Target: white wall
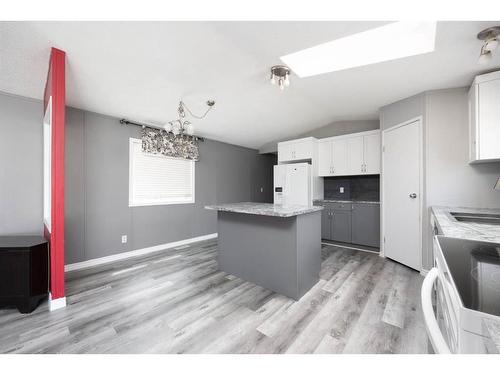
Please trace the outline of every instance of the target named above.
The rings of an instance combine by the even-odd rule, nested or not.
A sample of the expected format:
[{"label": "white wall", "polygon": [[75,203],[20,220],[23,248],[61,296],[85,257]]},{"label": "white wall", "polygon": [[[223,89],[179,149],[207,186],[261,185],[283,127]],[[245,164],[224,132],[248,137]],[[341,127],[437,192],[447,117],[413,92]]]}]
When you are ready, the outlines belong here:
[{"label": "white wall", "polygon": [[[433,91],[426,93],[426,143],[427,147],[426,158],[426,189],[427,211],[424,220],[425,229],[429,228],[429,211],[432,206],[439,206],[490,208],[500,208],[500,191],[492,189],[500,173],[500,162],[477,164],[468,164],[468,103],[467,94],[468,88],[453,89]],[[425,230],[427,249],[424,255],[424,264],[429,268],[432,264],[432,236],[429,230]]]},{"label": "white wall", "polygon": [[496,180],[500,175],[500,163],[477,164],[473,165],[468,164],[468,116],[467,87],[426,92],[402,100],[384,107],[380,111],[380,124],[382,130],[422,115],[423,123],[424,151],[423,200],[424,209],[423,216],[423,264],[424,269],[432,268],[432,246],[429,222],[430,214],[430,207],[438,205],[486,208],[500,208],[500,192],[492,189]]}]

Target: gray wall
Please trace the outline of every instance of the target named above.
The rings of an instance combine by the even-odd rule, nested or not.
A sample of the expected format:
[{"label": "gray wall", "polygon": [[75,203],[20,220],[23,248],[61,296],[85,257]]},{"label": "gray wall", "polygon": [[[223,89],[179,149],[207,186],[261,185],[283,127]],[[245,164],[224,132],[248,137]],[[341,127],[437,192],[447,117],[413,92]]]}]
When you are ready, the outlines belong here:
[{"label": "gray wall", "polygon": [[0,235],[27,234],[43,234],[43,208],[42,204],[43,196],[43,146],[42,139],[43,129],[42,125],[43,117],[43,111],[41,102],[5,94],[0,92],[0,227]]},{"label": "gray wall", "polygon": [[[500,174],[500,162],[477,164],[468,164],[468,100],[466,87],[456,89],[432,91],[426,94],[426,129],[427,135],[426,142],[427,146],[426,159],[426,188],[427,210],[436,205],[487,208],[500,208],[500,192],[493,189],[495,183]],[[432,264],[432,237],[427,229],[427,253],[423,256],[428,269]],[[424,224],[428,228],[429,211],[426,214]]]},{"label": "gray wall", "polygon": [[423,229],[423,266],[428,270],[432,265],[432,243],[429,225],[430,207],[437,205],[488,208],[500,208],[500,192],[493,190],[493,186],[500,173],[500,163],[475,164],[471,166],[468,162],[468,114],[467,87],[426,92],[397,102],[382,108],[380,112],[381,128],[385,129],[418,116],[422,116],[423,122],[424,152],[424,190],[423,194],[424,204]]},{"label": "gray wall", "polygon": [[[277,162],[273,155],[260,155],[254,150],[210,140],[200,143],[200,160],[195,167],[195,204],[128,207],[129,167],[129,137],[140,138],[140,127],[120,125],[118,119],[94,113],[67,108],[66,163],[66,263],[72,263],[217,232],[216,213],[202,208],[208,204],[247,201],[272,202],[272,166]],[[128,243],[121,245],[121,235],[128,235]]]},{"label": "gray wall", "polygon": [[384,130],[391,127],[416,117],[425,115],[425,92],[420,94],[416,95],[385,106],[380,109],[380,128]]},{"label": "gray wall", "polygon": [[[307,137],[326,138],[341,135],[379,129],[380,120],[363,120],[361,121],[342,121],[334,122],[313,130],[280,140],[283,141]],[[277,152],[277,140],[266,144],[259,148],[259,153],[273,153]]]},{"label": "gray wall", "polygon": [[[66,113],[65,222],[66,264],[184,239],[216,232],[216,212],[202,209],[206,204],[242,201],[262,201],[272,202],[272,166],[277,163],[274,155],[260,155],[254,150],[210,140],[200,143],[201,160],[196,163],[196,204],[138,207],[128,208],[129,137],[139,137],[140,127],[120,125],[118,119],[67,107]],[[42,102],[0,93],[0,158],[0,235],[23,234],[41,234],[43,217],[42,172],[43,163]],[[128,234],[128,244],[121,244],[121,234]]]}]

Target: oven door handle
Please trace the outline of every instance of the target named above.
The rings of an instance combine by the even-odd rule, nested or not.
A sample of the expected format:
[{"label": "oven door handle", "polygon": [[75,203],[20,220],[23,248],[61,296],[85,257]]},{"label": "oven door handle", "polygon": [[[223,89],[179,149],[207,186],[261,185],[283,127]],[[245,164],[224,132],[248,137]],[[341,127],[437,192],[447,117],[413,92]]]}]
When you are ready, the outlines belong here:
[{"label": "oven door handle", "polygon": [[424,319],[427,332],[435,353],[440,354],[452,354],[442,334],[435,316],[432,301],[432,294],[434,283],[438,277],[438,270],[435,266],[427,274],[423,282],[421,290],[421,299]]}]

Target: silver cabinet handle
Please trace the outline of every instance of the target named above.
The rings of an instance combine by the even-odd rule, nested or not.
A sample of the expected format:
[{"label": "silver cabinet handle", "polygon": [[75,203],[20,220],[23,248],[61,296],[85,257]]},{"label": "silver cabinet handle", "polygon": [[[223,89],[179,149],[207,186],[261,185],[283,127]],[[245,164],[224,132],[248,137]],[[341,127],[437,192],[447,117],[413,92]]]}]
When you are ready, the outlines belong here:
[{"label": "silver cabinet handle", "polygon": [[413,193],[409,194],[409,196],[410,198],[414,199],[418,196],[417,195],[416,193]]}]

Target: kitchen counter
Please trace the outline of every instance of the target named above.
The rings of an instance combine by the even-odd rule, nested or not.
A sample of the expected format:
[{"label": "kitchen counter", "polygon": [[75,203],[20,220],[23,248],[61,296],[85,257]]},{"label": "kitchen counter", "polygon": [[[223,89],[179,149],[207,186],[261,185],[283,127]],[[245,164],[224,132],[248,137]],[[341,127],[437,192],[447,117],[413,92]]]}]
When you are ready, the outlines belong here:
[{"label": "kitchen counter", "polygon": [[278,205],[246,202],[206,206],[206,210],[217,210],[218,253],[217,260],[219,269],[235,276],[291,298],[298,300],[313,286],[318,282],[321,263],[321,212],[324,207],[310,206],[301,206],[283,207]]},{"label": "kitchen counter", "polygon": [[[457,221],[450,213],[452,212],[500,214],[500,209],[484,209],[461,207],[432,206],[431,211],[433,219],[440,235],[454,238],[479,241],[496,243],[500,243],[500,225],[482,223],[464,222]],[[482,318],[483,327],[484,345],[489,353],[500,353],[500,323],[496,320],[486,318]]]},{"label": "kitchen counter", "polygon": [[330,199],[317,199],[313,201],[315,202],[313,203],[357,203],[376,204],[380,204],[380,202],[379,201],[363,200],[350,200]]},{"label": "kitchen counter", "polygon": [[492,340],[486,340],[486,347],[489,353],[493,353],[497,354],[500,353],[500,323],[487,318],[483,318],[483,328],[484,336],[488,337]]},{"label": "kitchen counter", "polygon": [[500,214],[500,209],[484,209],[456,207],[432,206],[431,211],[435,218],[439,233],[445,236],[450,237],[489,242],[500,243],[500,226],[491,224],[464,222],[460,222],[456,220],[451,216],[450,212],[479,213],[487,213]]},{"label": "kitchen counter", "polygon": [[289,217],[306,214],[314,212],[321,211],[324,207],[314,206],[301,206],[297,205],[293,206],[284,206],[267,203],[242,202],[238,203],[234,203],[217,205],[211,205],[205,206],[205,209],[246,214],[257,215],[281,217]]}]

